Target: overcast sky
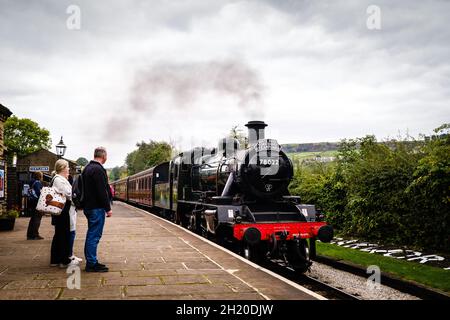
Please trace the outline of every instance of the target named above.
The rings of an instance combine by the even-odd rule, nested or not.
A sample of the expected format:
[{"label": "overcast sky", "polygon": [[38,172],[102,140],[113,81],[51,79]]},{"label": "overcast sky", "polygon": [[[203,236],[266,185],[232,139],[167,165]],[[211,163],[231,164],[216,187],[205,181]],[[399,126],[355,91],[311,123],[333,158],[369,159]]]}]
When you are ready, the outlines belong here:
[{"label": "overcast sky", "polygon": [[[48,1],[0,0],[0,103],[8,107],[16,116],[31,118],[50,131],[55,145],[62,134],[68,147],[66,157],[74,160],[81,156],[90,159],[95,146],[102,145],[110,151],[106,168],[123,164],[126,154],[134,149],[136,142],[149,139],[170,141],[180,149],[203,144],[212,146],[235,125],[243,126],[248,120],[264,120],[269,124],[266,135],[283,143],[332,141],[374,134],[380,139],[405,134],[430,133],[432,129],[450,120],[450,1],[380,1],[376,0],[328,1],[226,1],[214,0],[156,1],[68,1],[62,0]],[[78,5],[81,15],[80,29],[71,29],[66,26],[77,26],[73,11],[67,13],[69,5]],[[370,4],[380,8],[380,21],[372,10],[367,11]],[[381,29],[372,29],[379,20]]]}]

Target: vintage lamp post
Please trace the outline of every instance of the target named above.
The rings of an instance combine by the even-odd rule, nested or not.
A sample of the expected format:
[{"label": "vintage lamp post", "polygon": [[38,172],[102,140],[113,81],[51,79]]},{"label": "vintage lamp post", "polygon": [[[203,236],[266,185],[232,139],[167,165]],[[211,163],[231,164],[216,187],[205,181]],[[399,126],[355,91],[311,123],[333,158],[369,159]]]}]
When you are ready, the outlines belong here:
[{"label": "vintage lamp post", "polygon": [[65,145],[63,141],[63,137],[61,136],[60,142],[56,145],[56,153],[58,157],[58,159],[62,159],[60,158],[64,157],[67,146]]}]

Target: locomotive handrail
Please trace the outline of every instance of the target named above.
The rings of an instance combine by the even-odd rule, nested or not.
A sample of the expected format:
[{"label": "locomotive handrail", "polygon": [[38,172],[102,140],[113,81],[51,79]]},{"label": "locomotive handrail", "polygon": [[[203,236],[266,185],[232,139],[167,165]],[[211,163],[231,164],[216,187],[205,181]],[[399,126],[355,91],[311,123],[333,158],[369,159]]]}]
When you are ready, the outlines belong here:
[{"label": "locomotive handrail", "polygon": [[231,188],[232,184],[234,180],[234,172],[231,172],[228,177],[227,181],[221,195],[222,197],[227,196]]}]

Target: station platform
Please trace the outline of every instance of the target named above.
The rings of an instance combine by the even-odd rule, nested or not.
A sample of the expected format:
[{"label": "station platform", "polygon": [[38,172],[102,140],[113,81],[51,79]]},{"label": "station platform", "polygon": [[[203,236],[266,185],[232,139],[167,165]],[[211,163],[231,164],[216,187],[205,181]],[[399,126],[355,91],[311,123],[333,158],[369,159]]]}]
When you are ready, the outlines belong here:
[{"label": "station platform", "polygon": [[[67,283],[68,278],[74,275],[64,268],[50,266],[50,247],[54,231],[50,217],[43,217],[40,229],[43,240],[26,240],[26,234],[29,218],[17,218],[14,231],[0,231],[0,300],[15,299],[27,299],[64,300],[68,299],[109,300],[115,299],[214,300],[311,300],[323,298],[309,290],[276,275],[211,242],[167,221],[145,211],[120,202],[114,202],[112,217],[106,219],[105,227],[98,251],[99,261],[107,265],[110,271],[106,273],[88,273],[84,272],[85,260],[80,264],[79,275],[80,289],[70,287]],[[84,244],[87,227],[87,222],[83,213],[79,211],[74,253],[84,259]]]}]

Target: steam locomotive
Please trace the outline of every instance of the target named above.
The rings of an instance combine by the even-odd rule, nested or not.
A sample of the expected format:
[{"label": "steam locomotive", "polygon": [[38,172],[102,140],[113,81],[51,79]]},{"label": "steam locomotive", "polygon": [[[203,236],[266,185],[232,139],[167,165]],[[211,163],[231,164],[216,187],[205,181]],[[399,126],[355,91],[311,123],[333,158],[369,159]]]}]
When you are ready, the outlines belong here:
[{"label": "steam locomotive", "polygon": [[231,138],[221,139],[217,148],[210,149],[202,147],[183,152],[171,160],[123,179],[116,181],[111,184],[115,191],[115,198],[136,205],[148,208],[159,215],[206,237],[211,237],[225,246],[232,245],[246,258],[255,261],[269,258],[285,260],[292,268],[301,273],[307,271],[316,252],[315,241],[329,242],[333,236],[333,229],[327,223],[316,221],[315,205],[301,203],[300,198],[289,194],[288,186],[293,176],[293,165],[276,140],[264,138],[266,124],[262,121],[251,121],[246,124],[248,131],[248,146],[241,148],[239,140]]}]

